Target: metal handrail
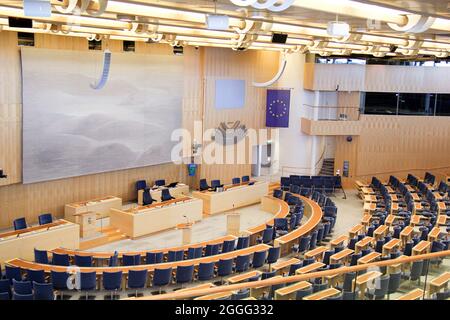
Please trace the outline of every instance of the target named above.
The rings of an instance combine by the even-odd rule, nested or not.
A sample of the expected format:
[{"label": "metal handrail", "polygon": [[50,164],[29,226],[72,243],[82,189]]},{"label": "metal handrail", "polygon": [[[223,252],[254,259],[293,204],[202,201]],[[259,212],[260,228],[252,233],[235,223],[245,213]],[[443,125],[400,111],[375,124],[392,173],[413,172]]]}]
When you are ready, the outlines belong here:
[{"label": "metal handrail", "polygon": [[372,267],[386,267],[395,264],[399,264],[408,263],[416,261],[450,256],[450,250],[412,256],[404,257],[353,266],[345,267],[322,271],[313,272],[301,275],[297,275],[279,278],[271,278],[263,280],[229,285],[225,285],[203,289],[194,289],[183,292],[177,292],[134,299],[131,300],[155,300],[180,299],[207,295],[229,291],[234,291],[251,288],[277,285],[282,284],[286,284],[303,281],[315,278],[338,275],[346,273],[355,272],[368,269]]}]

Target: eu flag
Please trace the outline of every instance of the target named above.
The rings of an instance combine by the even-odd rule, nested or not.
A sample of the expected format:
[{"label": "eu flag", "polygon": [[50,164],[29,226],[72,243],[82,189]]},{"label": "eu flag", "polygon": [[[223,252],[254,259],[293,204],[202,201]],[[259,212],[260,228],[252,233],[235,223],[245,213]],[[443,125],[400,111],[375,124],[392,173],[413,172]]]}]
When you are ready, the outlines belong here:
[{"label": "eu flag", "polygon": [[276,90],[271,89],[267,90],[266,111],[266,127],[282,127],[286,128],[289,127],[289,119],[290,97],[290,90]]}]

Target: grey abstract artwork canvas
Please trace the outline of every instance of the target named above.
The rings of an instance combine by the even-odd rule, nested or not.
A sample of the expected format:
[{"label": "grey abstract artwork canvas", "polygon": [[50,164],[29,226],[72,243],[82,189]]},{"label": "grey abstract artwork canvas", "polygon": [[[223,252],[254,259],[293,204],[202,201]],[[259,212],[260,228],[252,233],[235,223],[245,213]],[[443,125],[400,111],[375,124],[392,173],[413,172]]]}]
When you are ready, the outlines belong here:
[{"label": "grey abstract artwork canvas", "polygon": [[182,118],[183,72],[183,57],[164,55],[146,55],[127,53],[113,53],[109,78],[105,87],[100,90],[91,89],[90,84],[97,81],[102,71],[102,52],[53,50],[30,48],[24,47],[21,51],[23,83],[23,183],[29,183],[165,163],[170,161],[171,150],[175,143],[170,140],[172,131],[181,127]]}]

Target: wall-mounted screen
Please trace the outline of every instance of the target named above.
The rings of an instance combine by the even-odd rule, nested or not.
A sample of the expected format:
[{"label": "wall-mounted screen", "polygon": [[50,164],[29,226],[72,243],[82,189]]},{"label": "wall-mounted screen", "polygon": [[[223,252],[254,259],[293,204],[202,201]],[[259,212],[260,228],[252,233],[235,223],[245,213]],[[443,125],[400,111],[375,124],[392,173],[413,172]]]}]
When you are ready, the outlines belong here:
[{"label": "wall-mounted screen", "polygon": [[216,109],[232,109],[243,108],[245,105],[245,90],[246,84],[245,80],[221,79],[215,80],[215,105]]},{"label": "wall-mounted screen", "polygon": [[29,183],[165,163],[170,162],[171,150],[175,143],[170,140],[172,131],[181,127],[182,115],[183,73],[183,58],[175,55],[145,55],[125,53],[113,53],[111,59],[111,67],[108,81],[102,90],[93,90],[90,85],[98,80],[102,71],[103,59],[103,52],[53,50],[30,48],[22,48],[23,102],[23,183]]}]

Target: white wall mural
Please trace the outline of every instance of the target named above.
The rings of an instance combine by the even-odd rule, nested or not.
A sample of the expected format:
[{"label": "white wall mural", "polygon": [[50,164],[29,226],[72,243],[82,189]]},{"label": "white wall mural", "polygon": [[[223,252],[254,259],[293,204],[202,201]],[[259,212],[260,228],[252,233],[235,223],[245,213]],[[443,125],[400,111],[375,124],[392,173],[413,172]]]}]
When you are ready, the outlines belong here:
[{"label": "white wall mural", "polygon": [[22,53],[23,97],[23,183],[29,183],[170,162],[171,147],[177,142],[171,142],[170,137],[173,130],[181,127],[182,115],[183,78],[183,58],[179,56],[155,55],[144,55],[128,53],[113,53],[109,78],[105,87],[100,90],[93,90],[90,84],[96,80],[102,68],[103,56],[101,51],[93,52],[38,49],[23,47]]}]

